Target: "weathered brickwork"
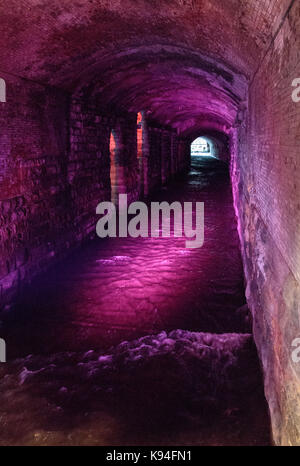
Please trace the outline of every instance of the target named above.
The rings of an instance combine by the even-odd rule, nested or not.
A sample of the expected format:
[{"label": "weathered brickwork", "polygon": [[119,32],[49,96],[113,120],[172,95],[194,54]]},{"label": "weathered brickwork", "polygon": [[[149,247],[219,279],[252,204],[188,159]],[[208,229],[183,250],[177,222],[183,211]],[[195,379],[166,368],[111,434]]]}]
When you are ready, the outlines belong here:
[{"label": "weathered brickwork", "polygon": [[[35,0],[5,0],[0,4],[1,42],[0,50],[1,76],[7,83],[7,102],[0,96],[0,287],[2,308],[13,301],[12,296],[31,278],[87,238],[95,234],[95,206],[102,200],[117,199],[119,192],[128,193],[129,201],[148,196],[153,189],[168,184],[178,173],[186,171],[189,165],[189,145],[199,135],[210,137],[217,157],[229,162],[228,135],[231,134],[232,180],[247,286],[247,298],[254,317],[254,333],[265,376],[265,389],[271,413],[274,439],[277,444],[300,444],[300,397],[299,366],[291,360],[292,340],[300,336],[299,308],[300,286],[300,194],[298,146],[300,129],[299,119],[300,105],[292,102],[292,80],[299,77],[300,23],[300,6],[297,0],[180,0],[155,2],[126,0],[122,2],[53,0],[42,5]],[[137,112],[142,116],[137,139]]]},{"label": "weathered brickwork", "polygon": [[0,278],[1,297],[16,290],[21,282],[41,270],[48,261],[61,253],[67,247],[67,240],[63,233],[70,228],[70,214],[66,167],[67,129],[68,96],[53,88],[46,88],[37,84],[4,75],[8,90],[6,103],[1,103],[0,124],[0,162],[1,166],[0,201],[1,222],[0,229]]},{"label": "weathered brickwork", "polygon": [[189,165],[190,155],[188,142],[177,137],[174,130],[154,126],[152,122],[147,124],[146,129],[148,133],[146,139],[148,142],[148,148],[149,154],[146,161],[146,166],[144,170],[145,176],[145,182],[148,187],[148,192],[155,188],[166,184],[179,173],[185,172]]},{"label": "weathered brickwork", "polygon": [[109,143],[110,131],[113,121],[112,117],[104,117],[97,112],[96,106],[80,101],[73,100],[71,105],[70,118],[70,153],[68,159],[68,180],[70,188],[74,221],[74,232],[78,240],[85,238],[88,234],[94,232],[95,222],[95,210],[97,203],[106,200],[110,200],[110,166]]},{"label": "weathered brickwork", "polygon": [[[78,99],[71,99],[67,94],[50,87],[46,87],[24,80],[7,78],[8,96],[6,103],[1,103],[0,123],[1,127],[0,142],[1,185],[0,190],[0,250],[0,274],[1,308],[6,308],[20,287],[54,261],[66,254],[68,250],[95,233],[96,216],[95,210],[98,203],[112,199],[110,169],[111,165],[110,142],[111,131],[118,135],[117,159],[116,157],[119,192],[127,192],[129,203],[144,195],[140,188],[140,179],[149,184],[148,191],[170,179],[171,173],[171,156],[175,157],[171,145],[172,132],[165,130],[167,144],[162,142],[162,129],[152,129],[160,138],[145,138],[150,149],[144,146],[145,156],[144,164],[139,165],[137,155],[137,126],[136,114],[120,115],[103,115],[99,110],[101,106]],[[165,172],[160,171],[163,163],[166,168]]]},{"label": "weathered brickwork", "polygon": [[300,445],[300,365],[292,361],[292,341],[300,335],[300,237],[299,232],[300,218],[299,149],[298,145],[300,125],[299,120],[300,106],[291,100],[292,89],[291,84],[294,78],[298,77],[300,70],[295,64],[299,62],[300,36],[300,5],[296,1],[250,86],[249,109],[244,122],[239,128],[235,143],[236,153],[233,165],[233,178],[236,204],[240,221],[240,235],[242,243],[247,289],[247,298],[254,317],[254,334],[265,374],[265,389],[271,413],[274,441],[281,445]]}]

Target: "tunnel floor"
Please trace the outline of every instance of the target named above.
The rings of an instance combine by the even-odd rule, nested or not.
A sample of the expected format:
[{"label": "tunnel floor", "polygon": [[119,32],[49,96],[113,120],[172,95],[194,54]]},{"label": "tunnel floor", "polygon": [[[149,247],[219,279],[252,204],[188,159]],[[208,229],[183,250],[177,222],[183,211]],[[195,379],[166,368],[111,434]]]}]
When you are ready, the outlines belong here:
[{"label": "tunnel floor", "polygon": [[262,378],[255,348],[250,332],[251,324],[245,306],[242,267],[228,169],[222,162],[206,158],[193,159],[189,175],[153,195],[151,200],[203,201],[205,206],[205,238],[203,248],[186,250],[183,238],[121,238],[102,240],[96,239],[76,250],[71,256],[36,279],[23,295],[18,306],[2,321],[2,333],[6,339],[9,363],[1,366],[0,399],[0,415],[6,422],[0,438],[0,444],[34,445],[267,445],[271,442],[267,406],[263,393]]}]

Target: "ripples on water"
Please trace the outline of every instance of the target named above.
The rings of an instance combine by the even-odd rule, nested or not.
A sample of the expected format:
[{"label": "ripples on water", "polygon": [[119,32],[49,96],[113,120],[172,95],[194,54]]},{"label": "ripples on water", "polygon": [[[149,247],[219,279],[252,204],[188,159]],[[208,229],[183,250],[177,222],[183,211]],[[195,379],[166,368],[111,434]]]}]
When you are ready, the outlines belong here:
[{"label": "ripples on water", "polygon": [[205,243],[202,249],[186,250],[184,238],[130,238],[93,242],[77,251],[69,258],[35,280],[23,296],[18,307],[4,319],[2,336],[6,339],[10,363],[0,365],[0,414],[1,424],[0,445],[261,445],[269,443],[269,423],[256,351],[250,334],[251,324],[245,303],[242,268],[228,173],[221,163],[206,160],[195,162],[188,177],[169,190],[160,192],[154,200],[205,201]]},{"label": "ripples on water", "polygon": [[0,387],[2,393],[0,410],[2,422],[1,444],[44,445],[208,445],[268,444],[267,419],[255,349],[250,334],[224,334],[220,335],[176,330],[169,333],[163,332],[128,342],[123,342],[106,353],[91,350],[84,353],[57,353],[49,357],[31,356],[16,360],[3,370]]}]

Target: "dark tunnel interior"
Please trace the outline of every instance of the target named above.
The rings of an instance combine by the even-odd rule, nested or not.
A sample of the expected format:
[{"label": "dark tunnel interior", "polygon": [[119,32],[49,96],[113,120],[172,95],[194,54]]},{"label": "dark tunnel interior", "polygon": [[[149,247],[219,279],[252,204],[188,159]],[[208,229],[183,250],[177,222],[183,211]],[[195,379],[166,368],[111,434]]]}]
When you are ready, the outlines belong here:
[{"label": "dark tunnel interior", "polygon": [[[0,337],[5,341],[7,362],[0,365],[0,417],[6,425],[0,436],[0,445],[281,445],[300,444],[299,406],[299,367],[290,359],[291,344],[297,333],[300,271],[297,229],[299,215],[296,146],[300,131],[295,121],[296,106],[289,97],[297,59],[290,44],[299,44],[299,2],[287,0],[225,0],[126,1],[12,0],[0,4],[0,252]],[[203,206],[203,244],[187,246],[187,237],[174,234],[190,218],[200,237],[200,210],[187,215],[188,204]],[[153,227],[154,204],[177,205],[170,219],[170,236],[164,236],[163,216]],[[99,238],[99,215],[102,203],[110,235]],[[128,224],[136,234],[120,234],[125,198]],[[134,207],[145,213],[136,229]],[[117,234],[111,234],[116,216]]]}]

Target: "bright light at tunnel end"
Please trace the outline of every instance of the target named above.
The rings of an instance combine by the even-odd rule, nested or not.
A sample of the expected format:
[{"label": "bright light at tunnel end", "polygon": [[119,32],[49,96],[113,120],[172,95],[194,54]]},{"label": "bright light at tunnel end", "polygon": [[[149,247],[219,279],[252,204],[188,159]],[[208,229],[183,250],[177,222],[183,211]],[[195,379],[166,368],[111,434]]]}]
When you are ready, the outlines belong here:
[{"label": "bright light at tunnel end", "polygon": [[[104,238],[109,237],[114,238],[118,236],[123,238],[129,236],[133,238],[144,237],[160,237],[169,238],[172,236],[180,238],[186,237],[185,248],[199,248],[203,246],[204,242],[204,202],[174,202],[170,205],[167,201],[161,202],[151,202],[149,212],[148,205],[140,201],[133,202],[128,205],[127,200],[127,194],[119,194],[118,205],[110,201],[100,202],[97,206],[96,211],[101,217],[98,221],[96,227],[96,232],[99,238]],[[128,215],[133,216],[128,222]],[[171,214],[173,214],[173,223],[171,220]],[[149,213],[150,215],[150,229],[149,226]]]},{"label": "bright light at tunnel end", "polygon": [[204,137],[197,137],[191,144],[191,157],[214,157],[214,153],[213,146],[211,142],[208,138]]}]

